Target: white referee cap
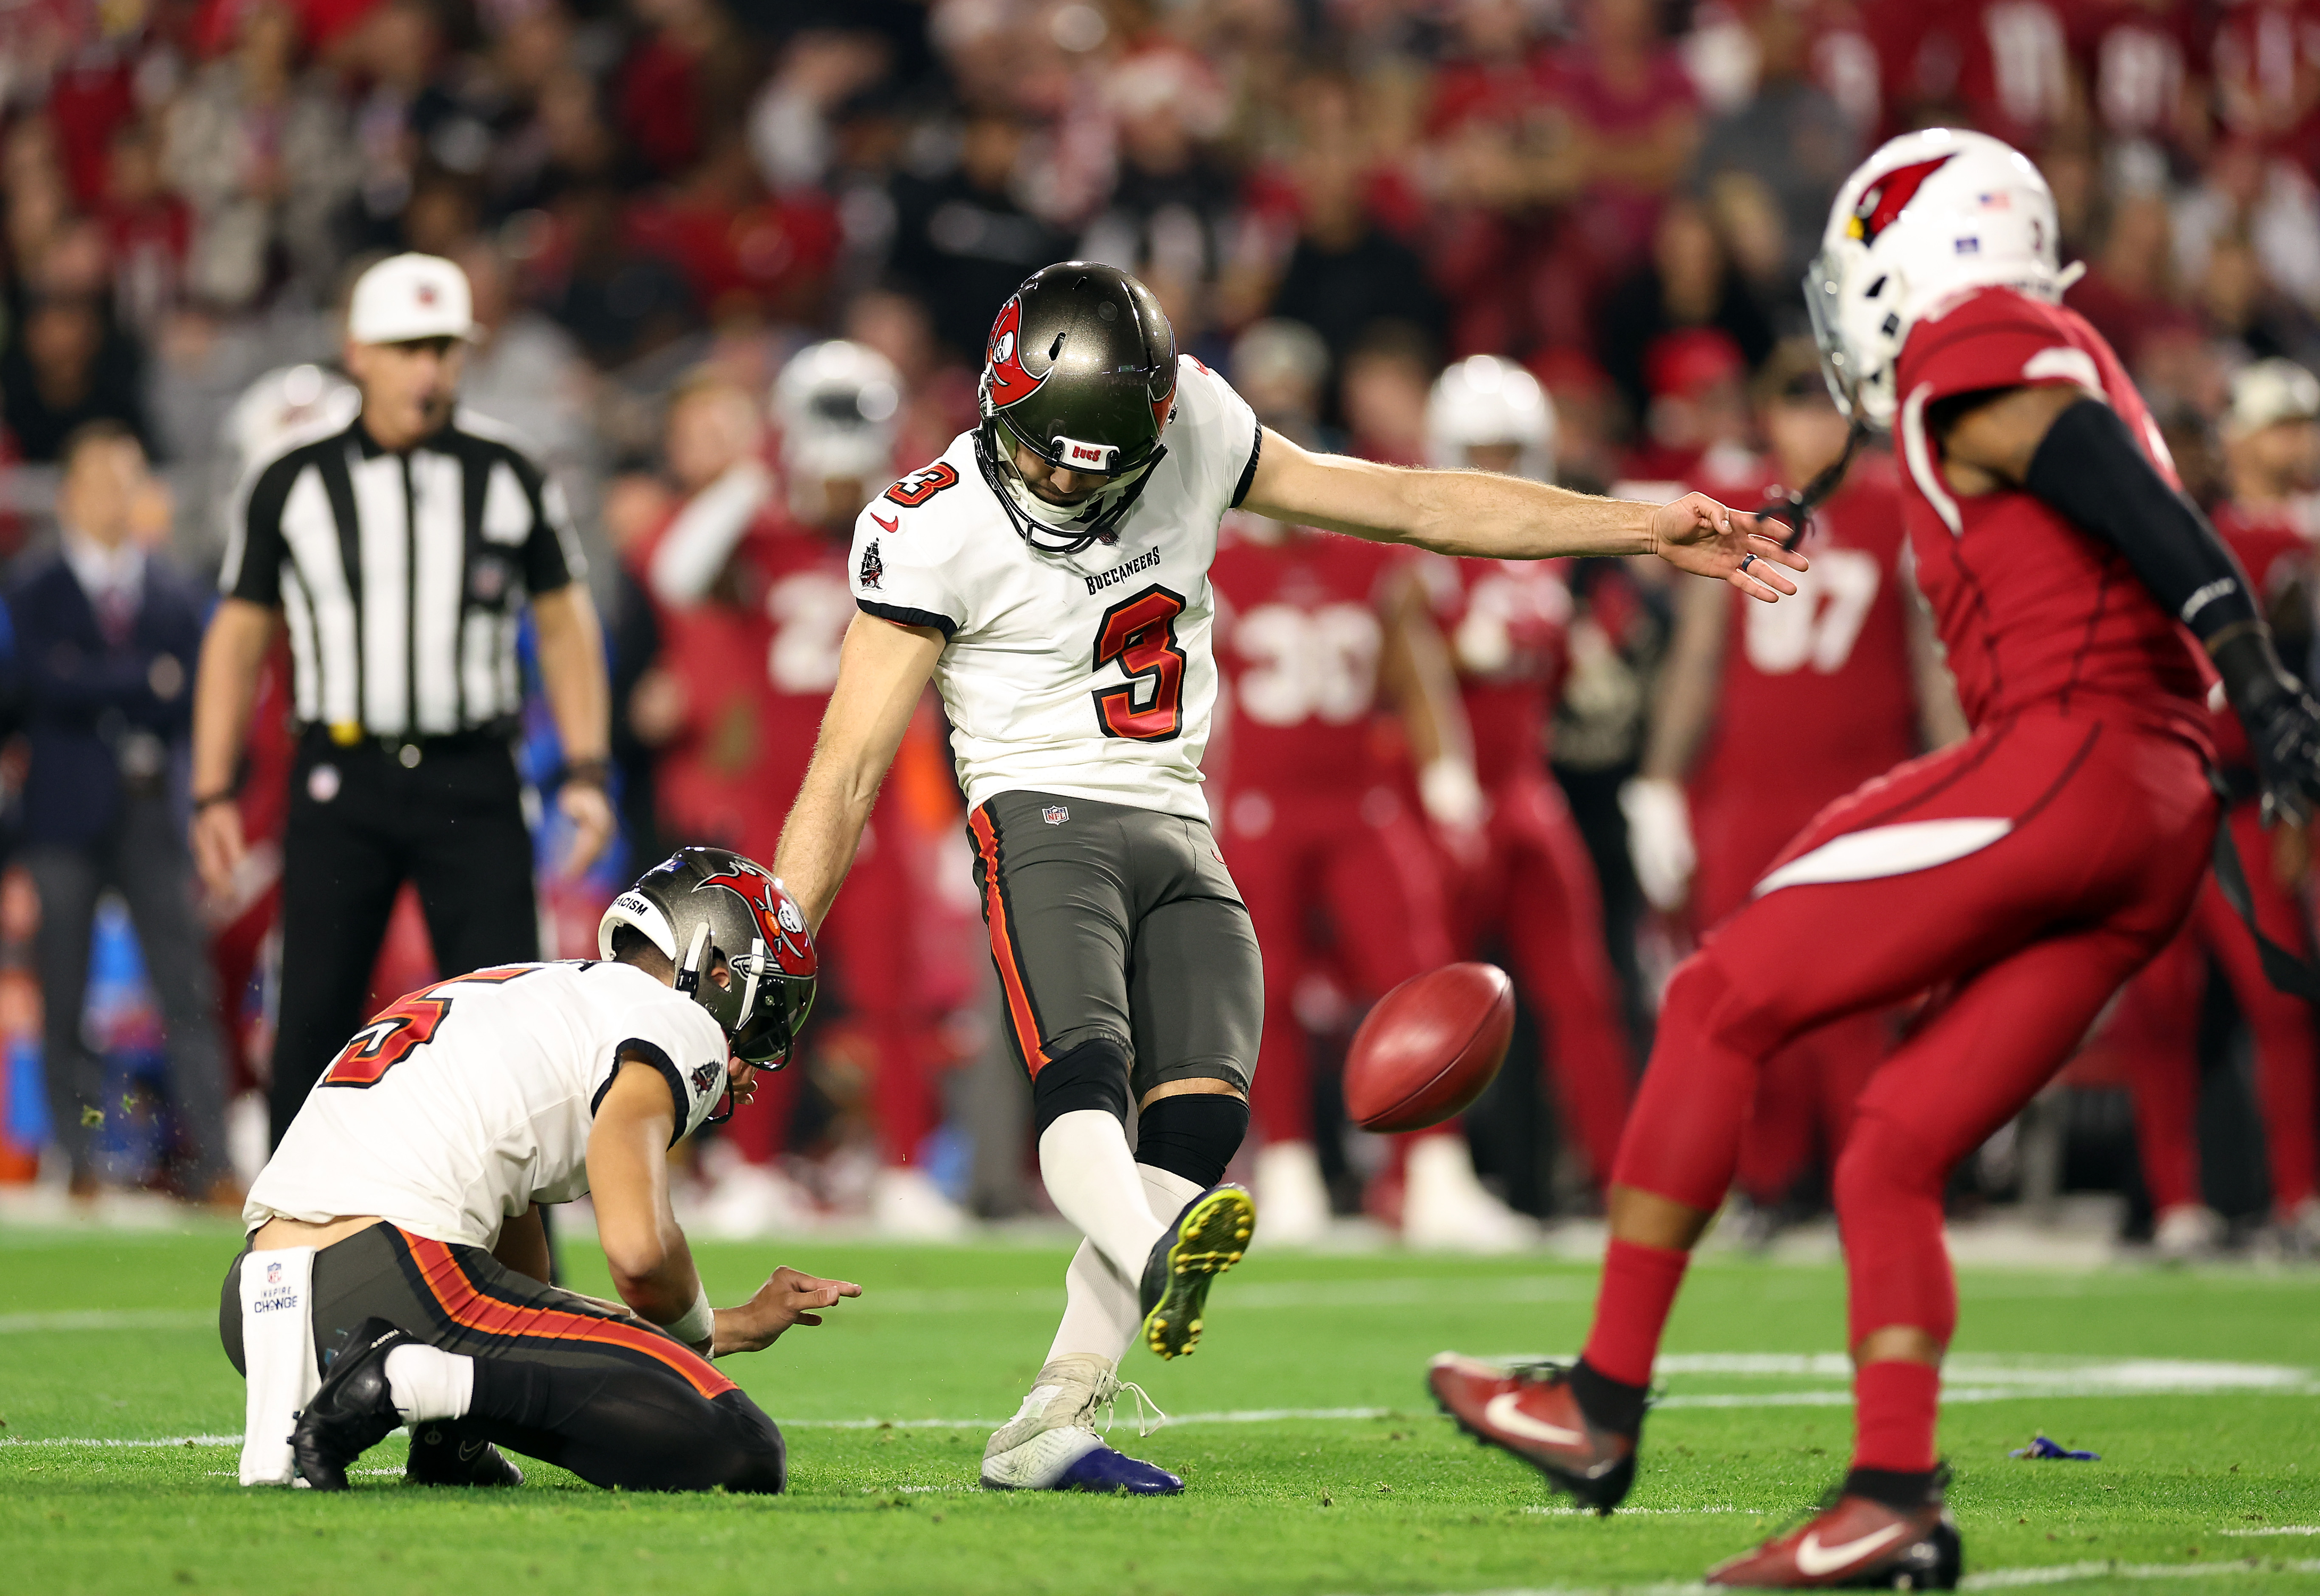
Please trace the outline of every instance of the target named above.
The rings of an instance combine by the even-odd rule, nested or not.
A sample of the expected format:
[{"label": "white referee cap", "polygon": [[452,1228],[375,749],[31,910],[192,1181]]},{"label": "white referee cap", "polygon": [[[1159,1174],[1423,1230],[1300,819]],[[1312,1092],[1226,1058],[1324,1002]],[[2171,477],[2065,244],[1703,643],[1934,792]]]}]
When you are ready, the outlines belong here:
[{"label": "white referee cap", "polygon": [[2239,438],[2284,421],[2309,421],[2320,417],[2320,381],[2307,369],[2289,360],[2276,358],[2259,361],[2243,369],[2234,379],[2223,428],[2227,437]]},{"label": "white referee cap", "polygon": [[449,258],[417,253],[403,253],[380,261],[361,274],[353,289],[348,314],[348,337],[358,344],[385,344],[445,337],[472,340],[479,335],[473,320],[471,288],[465,272]]}]

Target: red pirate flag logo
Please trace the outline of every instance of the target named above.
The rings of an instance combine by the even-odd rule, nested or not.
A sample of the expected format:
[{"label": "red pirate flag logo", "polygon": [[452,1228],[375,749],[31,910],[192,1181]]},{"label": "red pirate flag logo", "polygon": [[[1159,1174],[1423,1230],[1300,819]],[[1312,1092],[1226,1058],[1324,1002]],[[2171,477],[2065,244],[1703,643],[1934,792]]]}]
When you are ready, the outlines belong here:
[{"label": "red pirate flag logo", "polygon": [[1020,340],[1021,307],[1020,296],[1009,299],[994,322],[988,348],[983,382],[989,404],[995,409],[1003,409],[1029,396],[1041,385],[1046,376],[1033,377],[1023,366]]},{"label": "red pirate flag logo", "polygon": [[811,975],[816,973],[816,959],[801,911],[768,873],[748,860],[735,858],[736,868],[706,876],[693,889],[697,892],[719,887],[733,893],[749,906],[767,949],[784,972],[795,975]]}]

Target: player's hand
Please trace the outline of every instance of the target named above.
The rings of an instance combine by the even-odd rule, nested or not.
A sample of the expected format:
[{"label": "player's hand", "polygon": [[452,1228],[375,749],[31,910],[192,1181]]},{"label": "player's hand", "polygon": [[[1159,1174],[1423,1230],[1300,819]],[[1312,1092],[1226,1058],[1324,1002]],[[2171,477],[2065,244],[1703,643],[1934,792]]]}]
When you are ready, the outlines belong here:
[{"label": "player's hand", "polygon": [[248,851],[238,805],[229,802],[216,802],[195,812],[190,829],[190,839],[198,872],[209,893],[221,902],[231,899],[235,876]]},{"label": "player's hand", "polygon": [[863,1289],[856,1283],[809,1276],[785,1265],[777,1269],[748,1303],[715,1313],[711,1356],[761,1349],[770,1345],[793,1325],[819,1326],[822,1321],[819,1310],[834,1306],[841,1298],[860,1297]]},{"label": "player's hand", "polygon": [[2276,670],[2243,694],[2238,711],[2251,743],[2256,762],[2264,824],[2303,826],[2311,821],[2315,798],[2320,798],[2320,702],[2292,677]]},{"label": "player's hand", "polygon": [[557,806],[573,826],[572,843],[561,867],[565,880],[578,878],[607,847],[616,824],[608,796],[600,786],[569,780],[559,789]]},{"label": "player's hand", "polygon": [[1684,791],[1680,784],[1665,778],[1638,777],[1625,783],[1618,794],[1619,806],[1626,820],[1630,857],[1640,887],[1654,908],[1671,913],[1684,903],[1698,858]]},{"label": "player's hand", "polygon": [[1781,539],[1788,530],[1777,521],[1768,523],[1753,515],[1732,510],[1713,499],[1695,492],[1656,509],[1650,525],[1654,553],[1682,571],[1726,581],[1748,596],[1768,603],[1799,590],[1775,566],[1800,571],[1810,568],[1805,557],[1783,547]]}]

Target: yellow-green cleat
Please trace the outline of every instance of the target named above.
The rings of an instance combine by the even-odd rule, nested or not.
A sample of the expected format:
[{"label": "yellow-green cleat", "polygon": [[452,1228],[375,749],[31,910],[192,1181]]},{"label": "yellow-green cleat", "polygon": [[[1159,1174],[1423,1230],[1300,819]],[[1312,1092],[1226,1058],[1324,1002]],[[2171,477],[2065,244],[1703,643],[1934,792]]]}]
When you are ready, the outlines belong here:
[{"label": "yellow-green cleat", "polygon": [[1250,1192],[1239,1184],[1225,1183],[1210,1188],[1189,1202],[1153,1247],[1141,1283],[1141,1301],[1145,1313],[1140,1333],[1144,1343],[1162,1359],[1173,1358],[1191,1352],[1201,1333],[1204,1301],[1213,1279],[1240,1261],[1255,1229],[1255,1208]]}]

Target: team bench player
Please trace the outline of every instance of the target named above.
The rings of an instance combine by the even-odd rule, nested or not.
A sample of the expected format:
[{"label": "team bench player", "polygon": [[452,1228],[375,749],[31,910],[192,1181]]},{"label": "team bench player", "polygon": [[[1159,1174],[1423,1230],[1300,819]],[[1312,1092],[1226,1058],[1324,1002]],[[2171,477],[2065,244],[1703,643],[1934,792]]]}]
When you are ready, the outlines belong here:
[{"label": "team bench player", "polygon": [[[594,1484],[638,1489],[780,1492],[786,1478],[784,1442],[772,1420],[709,1360],[761,1347],[861,1288],[781,1267],[747,1303],[713,1310],[670,1207],[665,1154],[726,1101],[747,1102],[758,1068],[781,1066],[813,996],[816,957],[801,912],[760,866],[721,849],[689,847],[647,874],[609,908],[600,927],[601,960],[513,965],[461,975],[402,999],[354,1036],[319,1080],[252,1190],[243,1216],[251,1234],[223,1283],[220,1335],[249,1391],[241,1481],[344,1490],[349,1464],[402,1424],[413,1431],[406,1479],[426,1484],[515,1485],[523,1476],[500,1447],[559,1465]],[[619,1304],[555,1288],[539,1205],[590,1193]]]}]

